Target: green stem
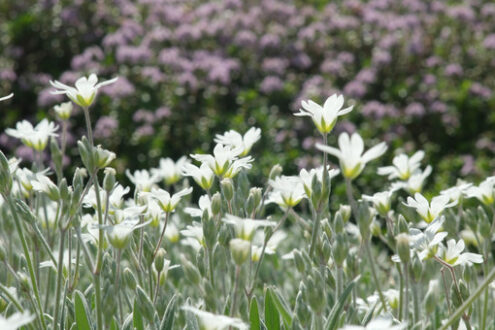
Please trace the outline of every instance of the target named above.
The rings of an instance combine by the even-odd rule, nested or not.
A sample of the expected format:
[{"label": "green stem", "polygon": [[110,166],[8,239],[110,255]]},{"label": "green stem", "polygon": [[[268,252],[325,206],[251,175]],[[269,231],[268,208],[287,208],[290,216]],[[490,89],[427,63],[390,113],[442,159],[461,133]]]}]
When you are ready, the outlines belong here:
[{"label": "green stem", "polygon": [[19,311],[19,312],[23,313],[24,311],[24,310],[20,303],[19,303],[14,295],[12,295],[8,288],[1,284],[0,285],[0,290],[13,304]]},{"label": "green stem", "polygon": [[404,262],[405,287],[405,291],[404,306],[404,319],[406,325],[408,323],[409,313],[409,275],[408,264]]},{"label": "green stem", "polygon": [[169,214],[169,212],[165,212],[165,220],[162,232],[161,233],[158,243],[154,251],[153,256],[153,261],[159,249],[165,233],[167,225]]},{"label": "green stem", "polygon": [[58,316],[60,308],[59,307],[62,282],[63,272],[63,263],[64,251],[65,235],[65,231],[61,230],[60,231],[59,254],[57,273],[56,291],[55,306],[53,322],[53,328],[54,330],[58,328]]},{"label": "green stem", "polygon": [[47,328],[46,326],[43,309],[39,293],[38,287],[32,262],[29,252],[27,244],[23,233],[22,226],[18,217],[14,204],[10,195],[4,196],[4,200],[6,200],[8,204],[14,219],[15,225],[19,235],[26,260],[34,293],[38,310],[38,315],[42,325],[43,329]]},{"label": "green stem", "polygon": [[411,284],[411,288],[412,292],[414,309],[412,310],[414,311],[413,318],[413,323],[416,324],[420,319],[420,309],[419,305],[418,288],[417,283],[414,282],[414,279]]},{"label": "green stem", "polygon": [[309,253],[310,258],[313,256],[316,245],[318,239],[318,235],[320,220],[319,222],[320,214],[320,213],[315,210],[313,210],[313,227],[311,239],[311,243]]},{"label": "green stem", "polygon": [[384,296],[382,291],[380,285],[374,263],[370,248],[370,246],[369,242],[365,242],[364,244],[364,248],[368,258],[373,278],[377,290],[379,295],[380,300],[383,306],[384,311],[387,312],[388,310]]},{"label": "green stem", "polygon": [[235,282],[233,291],[233,295],[232,306],[230,311],[230,315],[232,318],[235,314],[236,305],[237,299],[237,294],[239,285],[240,277],[240,273],[241,267],[238,265],[236,265],[235,276]]},{"label": "green stem", "polygon": [[398,316],[398,320],[401,321],[402,321],[403,314],[404,296],[404,280],[402,274],[401,267],[400,269],[400,264],[398,264],[396,265],[399,275],[399,299]]}]

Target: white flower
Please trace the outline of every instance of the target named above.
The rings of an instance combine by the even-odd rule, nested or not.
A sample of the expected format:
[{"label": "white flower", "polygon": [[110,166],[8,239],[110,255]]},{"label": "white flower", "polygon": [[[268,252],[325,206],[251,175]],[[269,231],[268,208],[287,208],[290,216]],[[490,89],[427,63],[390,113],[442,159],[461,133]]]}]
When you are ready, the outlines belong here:
[{"label": "white flower", "polygon": [[151,175],[147,170],[136,170],[133,175],[129,170],[126,170],[126,174],[129,179],[136,187],[138,191],[147,192],[151,191],[152,188],[161,180],[159,176],[155,174]]},{"label": "white flower", "polygon": [[372,195],[373,196],[366,195],[362,195],[362,199],[371,202],[378,213],[384,216],[390,211],[391,205],[391,198],[393,194],[393,191],[385,191],[383,192],[378,192]]},{"label": "white flower", "polygon": [[190,194],[194,188],[190,187],[182,190],[172,195],[168,192],[162,189],[154,189],[151,191],[151,195],[158,203],[164,212],[170,212],[174,211],[181,199],[183,197]]},{"label": "white flower", "polygon": [[48,195],[49,198],[54,201],[58,201],[60,196],[59,190],[57,186],[52,181],[52,180],[43,173],[36,173],[35,177],[31,183],[32,187],[34,191],[42,192]]},{"label": "white flower", "polygon": [[187,245],[193,247],[193,249],[197,251],[203,246],[205,246],[204,236],[203,231],[202,225],[197,223],[192,224],[194,225],[188,225],[185,229],[180,231],[181,234],[186,237],[185,239],[181,240],[181,244]]},{"label": "white flower", "polygon": [[0,101],[3,101],[11,98],[15,95],[12,93],[8,95],[3,97],[0,97]]},{"label": "white flower", "polygon": [[65,102],[54,106],[54,110],[58,116],[61,120],[67,120],[70,118],[73,108],[73,103],[71,102]]},{"label": "white flower", "polygon": [[463,198],[461,197],[465,196],[469,189],[470,188],[472,187],[472,183],[461,183],[457,185],[447,189],[441,191],[440,194],[443,195],[448,196],[451,201],[454,201],[458,202]]},{"label": "white flower", "polygon": [[46,148],[49,137],[55,137],[59,135],[55,133],[59,127],[53,123],[48,121],[47,119],[44,119],[33,128],[32,124],[25,120],[17,123],[15,129],[10,128],[6,129],[6,133],[11,136],[20,139],[25,145],[38,151],[42,151]]},{"label": "white flower", "polygon": [[484,204],[489,206],[493,204],[495,200],[495,190],[494,188],[495,182],[492,178],[494,177],[490,177],[481,182],[479,186],[474,186],[469,188],[466,192],[467,197],[472,198],[474,197],[481,201]]},{"label": "white flower", "polygon": [[5,330],[15,330],[31,322],[35,319],[35,316],[30,314],[30,313],[26,311],[22,313],[23,314],[17,312],[6,318],[4,316],[0,315],[0,329]]},{"label": "white flower", "polygon": [[211,208],[211,201],[208,195],[202,195],[199,199],[198,204],[199,208],[185,207],[184,211],[189,214],[193,217],[202,217],[204,212],[204,211],[208,211],[208,213],[211,217],[212,213]]},{"label": "white flower", "polygon": [[187,163],[189,164],[185,164],[182,170],[182,174],[185,176],[192,177],[199,186],[205,190],[209,190],[213,184],[214,178],[214,173],[207,164],[203,163],[199,168],[197,166]]},{"label": "white flower", "polygon": [[236,216],[230,214],[226,214],[222,220],[226,223],[234,225],[235,230],[237,237],[247,241],[249,241],[252,239],[255,232],[259,227],[274,227],[276,223],[266,220],[261,220],[245,218],[240,218]]},{"label": "white flower", "polygon": [[170,158],[161,158],[159,164],[159,168],[153,169],[151,170],[152,174],[160,177],[165,180],[166,185],[172,185],[179,181],[181,177],[183,171],[184,165],[190,162],[184,155],[175,162]]},{"label": "white flower", "polygon": [[316,145],[319,150],[333,155],[339,159],[342,173],[345,177],[352,180],[360,174],[368,162],[383,155],[387,149],[386,143],[382,142],[376,145],[364,153],[364,143],[361,137],[358,133],[353,133],[351,137],[346,133],[342,133],[338,138],[339,149],[320,144]]},{"label": "white flower", "polygon": [[461,239],[456,243],[454,239],[450,239],[452,240],[447,241],[447,248],[443,247],[439,253],[439,257],[447,263],[452,266],[463,265],[470,265],[474,263],[483,263],[483,255],[468,252],[462,253],[464,251],[465,245],[464,241]]},{"label": "white flower", "polygon": [[[312,194],[312,182],[315,175],[317,179],[321,184],[323,180],[323,166],[318,167],[320,168],[315,169],[311,169],[309,172],[305,169],[301,169],[300,173],[299,174],[299,178],[301,179],[306,195],[310,198]],[[328,169],[328,174],[330,179],[334,178],[336,176],[340,173],[340,170],[336,169]]]},{"label": "white flower", "polygon": [[306,196],[302,182],[298,176],[279,176],[274,179],[269,181],[269,183],[273,189],[268,198],[267,199],[267,203],[275,203],[284,209],[287,208],[296,206]]},{"label": "white flower", "polygon": [[[121,185],[117,183],[112,190],[109,196],[109,203],[110,207],[114,209],[118,209],[122,207],[123,203],[123,196],[127,194],[130,190],[129,186],[125,188]],[[88,208],[91,207],[97,210],[97,205],[96,194],[93,186],[88,191],[83,200],[83,206]],[[100,189],[100,200],[103,213],[106,209],[106,199],[107,193],[104,189]]]},{"label": "white flower", "polygon": [[[280,229],[272,234],[270,238],[267,243],[265,250],[265,254],[274,254],[279,244],[287,238],[287,234]],[[260,260],[262,249],[263,243],[264,245],[265,236],[262,231],[258,231],[254,236],[253,240],[252,251],[252,261],[256,262]]]},{"label": "white flower", "polygon": [[35,180],[36,176],[32,171],[27,168],[19,168],[15,173],[17,180],[21,185],[21,186],[27,195],[31,192],[33,188],[32,183],[33,180]]},{"label": "white flower", "polygon": [[117,81],[118,77],[113,78],[113,79],[97,83],[98,81],[97,75],[93,73],[88,77],[82,77],[78,79],[75,83],[75,88],[64,84],[58,81],[50,81],[50,84],[58,90],[51,92],[54,94],[65,94],[75,103],[83,107],[89,107],[93,102],[97,94],[99,88],[113,83]]},{"label": "white flower", "polygon": [[323,107],[316,103],[310,100],[308,101],[302,101],[302,108],[299,113],[295,113],[296,116],[307,116],[311,117],[318,130],[323,134],[327,134],[331,132],[335,125],[338,117],[346,114],[352,111],[353,106],[343,109],[342,108],[344,101],[344,96],[335,94],[329,97],[328,97],[323,106]]},{"label": "white flower", "polygon": [[407,202],[405,205],[409,207],[415,208],[417,212],[425,222],[430,223],[440,215],[445,209],[456,205],[458,202],[451,202],[448,196],[443,195],[437,196],[432,199],[431,204],[428,201],[424,196],[417,192],[414,196],[414,200],[412,197],[408,197]]},{"label": "white flower", "polygon": [[421,160],[423,159],[425,154],[424,151],[418,151],[409,158],[406,154],[401,154],[394,157],[392,166],[382,167],[378,168],[378,175],[388,175],[388,179],[393,179],[398,178],[401,180],[405,180],[409,179],[411,175],[419,169]]},{"label": "white flower", "polygon": [[392,330],[398,330],[405,329],[407,325],[405,324],[400,324],[394,325],[394,323],[392,319],[383,317],[379,317],[377,318],[372,320],[365,326],[350,325],[346,325],[341,329],[344,330],[385,330],[383,329]]},{"label": "white flower", "polygon": [[121,222],[111,226],[105,227],[108,239],[114,248],[120,249],[124,249],[128,244],[130,240],[132,232],[136,229],[146,226],[150,222],[139,223],[139,219],[135,218],[133,219],[127,219]]},{"label": "white flower", "polygon": [[226,132],[222,135],[217,134],[214,141],[225,146],[229,146],[235,150],[241,150],[240,157],[246,156],[250,151],[253,145],[260,139],[261,135],[261,129],[252,127],[243,136],[235,130],[231,130]]},{"label": "white flower", "polygon": [[194,159],[208,166],[214,173],[216,175],[221,178],[233,178],[242,168],[249,169],[251,168],[251,163],[253,159],[249,156],[238,159],[238,157],[242,151],[241,149],[233,149],[229,146],[225,146],[221,144],[217,144],[213,151],[213,155],[207,154],[191,154],[190,156]]},{"label": "white flower", "polygon": [[408,180],[404,182],[401,181],[395,182],[390,186],[392,190],[404,189],[412,194],[419,193],[421,192],[424,184],[425,179],[431,174],[432,168],[429,164],[424,171],[418,170],[410,176]]},{"label": "white flower", "polygon": [[436,253],[438,246],[449,233],[440,230],[442,225],[444,221],[444,217],[440,217],[428,225],[424,231],[414,228],[410,228],[409,232],[409,236],[411,240],[411,245],[418,253],[420,260],[425,260],[433,257]]},{"label": "white flower", "polygon": [[232,327],[239,329],[249,329],[248,325],[241,320],[236,318],[233,318],[222,315],[213,314],[196,308],[191,306],[184,306],[181,308],[194,314],[198,317],[200,325],[200,330],[223,330]]}]

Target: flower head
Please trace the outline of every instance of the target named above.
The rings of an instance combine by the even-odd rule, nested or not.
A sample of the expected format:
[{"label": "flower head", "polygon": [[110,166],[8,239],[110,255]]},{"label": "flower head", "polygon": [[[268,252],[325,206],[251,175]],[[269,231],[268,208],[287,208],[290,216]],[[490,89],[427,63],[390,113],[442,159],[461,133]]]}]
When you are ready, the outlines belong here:
[{"label": "flower head", "polygon": [[146,170],[136,170],[133,175],[129,170],[126,170],[126,174],[130,181],[135,185],[137,190],[144,192],[148,192],[160,181],[160,177],[155,173],[152,175]]},{"label": "flower head", "polygon": [[191,154],[190,156],[194,159],[208,166],[212,170],[214,174],[221,178],[232,178],[243,168],[250,169],[251,167],[252,157],[248,156],[249,157],[237,158],[243,151],[239,148],[233,148],[230,146],[225,146],[221,144],[217,144],[213,151],[213,155],[205,154]]},{"label": "flower head", "polygon": [[87,107],[91,106],[97,94],[99,88],[113,83],[117,81],[118,77],[105,81],[98,83],[98,79],[97,75],[93,73],[88,77],[82,77],[78,79],[75,83],[75,87],[68,86],[58,81],[50,81],[50,84],[58,90],[51,92],[54,94],[64,94],[68,96],[73,102],[83,107]]},{"label": "flower head", "polygon": [[159,164],[159,168],[153,169],[151,170],[152,174],[160,177],[164,180],[167,185],[172,185],[179,181],[182,175],[184,166],[190,162],[184,155],[175,162],[170,158],[161,158]]},{"label": "flower head", "polygon": [[273,189],[268,198],[266,203],[275,203],[284,209],[296,206],[306,195],[302,182],[298,176],[279,176],[274,179],[269,181],[269,183]]},{"label": "flower head", "polygon": [[20,139],[25,145],[38,151],[43,151],[46,147],[48,142],[48,138],[52,136],[55,137],[59,135],[55,133],[59,127],[53,123],[48,121],[47,119],[44,119],[33,128],[32,124],[25,120],[17,123],[15,129],[9,128],[6,131],[7,134],[16,138]]},{"label": "flower head", "polygon": [[209,190],[213,184],[214,178],[214,173],[206,163],[204,163],[199,167],[189,163],[183,165],[182,171],[182,175],[193,178],[198,185],[205,190]]},{"label": "flower head", "polygon": [[[303,184],[306,195],[310,198],[312,194],[313,187],[312,186],[313,178],[316,176],[317,179],[321,184],[323,180],[323,166],[319,167],[319,168],[308,171],[305,169],[301,169],[299,176]],[[337,169],[329,169],[328,172],[329,178],[331,179],[338,175],[341,171]]]},{"label": "flower head", "polygon": [[451,201],[454,201],[459,202],[466,194],[472,186],[472,183],[462,183],[462,182],[457,185],[447,189],[441,191],[440,194],[443,195],[448,196]]},{"label": "flower head", "polygon": [[35,319],[35,316],[30,314],[30,313],[26,311],[21,314],[22,313],[15,313],[10,316],[6,318],[1,315],[0,316],[0,328],[4,330],[15,330],[31,322]]},{"label": "flower head", "polygon": [[151,191],[151,195],[158,203],[164,212],[173,212],[183,196],[189,195],[193,191],[193,187],[189,187],[182,190],[172,195],[171,196],[169,192],[162,189],[154,189]]},{"label": "flower head", "polygon": [[444,195],[437,196],[432,199],[431,203],[422,195],[420,193],[416,193],[413,198],[409,196],[405,205],[409,207],[415,208],[417,212],[425,222],[430,223],[438,217],[445,209],[456,205],[458,202],[450,202],[450,198]]},{"label": "flower head", "polygon": [[191,306],[184,306],[181,308],[194,314],[198,317],[200,325],[200,330],[223,330],[232,327],[239,329],[249,329],[248,325],[244,323],[240,319],[228,317],[223,315],[213,314],[209,312],[204,311]]},{"label": "flower head", "polygon": [[214,141],[217,143],[227,146],[229,146],[233,149],[237,150],[241,150],[240,157],[246,156],[250,151],[253,145],[260,139],[261,135],[261,129],[252,127],[243,136],[235,130],[231,130],[226,132],[222,135],[217,134]]},{"label": "flower head", "polygon": [[381,330],[385,329],[392,330],[398,330],[405,329],[407,325],[406,324],[402,324],[394,325],[394,321],[390,318],[380,317],[372,320],[365,326],[350,325],[346,325],[341,329],[344,330]]},{"label": "flower head", "polygon": [[441,227],[444,221],[444,217],[440,217],[432,222],[426,227],[424,231],[414,228],[409,229],[409,236],[411,239],[411,245],[418,253],[420,260],[424,260],[428,259],[432,257],[436,254],[438,246],[442,241],[448,234],[447,232],[441,231]]},{"label": "flower head", "polygon": [[378,192],[372,195],[373,196],[366,195],[362,195],[362,199],[371,202],[378,213],[385,216],[390,211],[391,205],[391,196],[392,198],[393,191],[385,191],[383,192]]},{"label": "flower head", "polygon": [[466,192],[467,197],[471,198],[475,197],[476,198],[486,205],[493,205],[495,198],[495,188],[494,190],[495,182],[494,177],[489,177],[482,182],[477,186],[470,187]]},{"label": "flower head", "polygon": [[414,173],[405,181],[399,181],[392,183],[391,188],[393,190],[404,189],[412,194],[419,193],[422,191],[425,180],[432,172],[432,168],[429,164],[424,171],[418,170]]},{"label": "flower head", "polygon": [[299,116],[307,116],[311,117],[318,130],[323,134],[327,134],[331,132],[335,125],[338,117],[346,114],[352,111],[353,106],[343,109],[342,108],[344,101],[344,96],[335,94],[327,98],[323,106],[322,106],[310,100],[308,101],[302,101],[302,109],[294,115]]},{"label": "flower head", "polygon": [[456,243],[454,239],[450,239],[452,240],[447,241],[447,247],[443,247],[439,252],[439,257],[444,261],[452,266],[463,265],[470,265],[474,263],[483,263],[483,255],[467,252],[463,253],[465,246],[465,242],[461,239]]},{"label": "flower head", "polygon": [[223,218],[223,222],[234,225],[235,230],[237,237],[247,241],[251,241],[256,230],[260,227],[271,227],[275,226],[275,223],[267,220],[261,220],[245,218],[240,218],[236,216],[229,214],[225,214],[227,215]]},{"label": "flower head", "polygon": [[353,133],[351,137],[346,133],[342,133],[338,138],[339,149],[334,148],[326,145],[318,144],[316,145],[319,150],[333,155],[339,159],[342,173],[347,179],[355,179],[362,171],[368,162],[383,155],[387,149],[386,143],[382,142],[376,145],[364,153],[364,141],[358,133]]},{"label": "flower head", "polygon": [[62,120],[67,120],[70,118],[73,108],[73,103],[71,102],[65,102],[54,106],[54,110],[58,117]]},{"label": "flower head", "polygon": [[415,173],[419,168],[421,160],[424,158],[424,151],[417,151],[413,156],[409,157],[406,154],[402,154],[394,157],[392,166],[381,167],[377,170],[379,175],[388,175],[388,179],[393,179],[398,178],[401,180],[408,180],[414,172]]}]

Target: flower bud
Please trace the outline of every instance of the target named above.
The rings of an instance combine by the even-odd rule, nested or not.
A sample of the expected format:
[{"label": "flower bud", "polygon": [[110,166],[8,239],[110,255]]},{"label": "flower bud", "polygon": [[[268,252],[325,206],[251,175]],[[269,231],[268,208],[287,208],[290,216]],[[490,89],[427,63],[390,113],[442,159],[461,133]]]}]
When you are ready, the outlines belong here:
[{"label": "flower bud", "polygon": [[227,201],[231,201],[233,198],[234,190],[232,180],[228,178],[226,178],[221,181],[221,189],[224,196]]},{"label": "flower bud", "polygon": [[231,233],[230,229],[226,226],[222,226],[219,233],[218,238],[218,240],[219,244],[225,247],[227,247],[231,238]]},{"label": "flower bud", "polygon": [[181,256],[181,261],[186,278],[191,282],[196,285],[199,285],[201,279],[201,275],[199,271],[188,259],[183,256]]},{"label": "flower bud", "polygon": [[344,223],[343,218],[340,212],[337,212],[334,218],[334,229],[336,233],[342,233],[344,230]]},{"label": "flower bud", "polygon": [[406,220],[405,217],[400,214],[398,217],[398,223],[397,227],[398,229],[398,233],[407,233],[409,232],[409,228]]},{"label": "flower bud", "polygon": [[166,251],[162,248],[161,248],[156,252],[154,261],[155,269],[159,272],[161,272],[163,270],[164,266]]},{"label": "flower bud", "polygon": [[217,238],[217,232],[215,223],[214,219],[209,217],[208,215],[208,211],[206,209],[203,214],[202,221],[202,223],[203,233],[206,245],[209,249],[212,249],[216,242]]},{"label": "flower bud", "polygon": [[338,213],[340,213],[342,217],[344,224],[348,222],[350,218],[351,214],[351,207],[348,205],[341,204],[339,207]]},{"label": "flower bud", "polygon": [[202,277],[206,277],[207,269],[205,253],[205,250],[202,246],[198,251],[196,255],[196,265],[198,270]]},{"label": "flower bud", "polygon": [[435,293],[432,291],[428,291],[425,297],[424,303],[425,305],[425,312],[426,310],[427,314],[433,314],[437,306],[437,301]]},{"label": "flower bud", "polygon": [[254,197],[250,194],[247,199],[245,204],[245,208],[246,214],[251,215],[255,210],[255,206]]},{"label": "flower bud", "polygon": [[[303,327],[304,327],[305,329],[307,324],[308,326],[311,319],[311,312],[303,298],[303,290],[302,292],[301,288],[296,297],[295,309],[295,313],[298,319]],[[302,289],[305,290],[304,285],[305,284],[301,283]]]},{"label": "flower bud", "polygon": [[359,228],[363,241],[368,241],[370,237],[371,234],[370,227],[372,219],[372,216],[370,212],[369,206],[365,203],[360,203],[358,207],[358,224]]},{"label": "flower bud", "polygon": [[124,280],[128,288],[133,291],[136,289],[137,283],[136,279],[130,269],[126,267],[124,270],[123,274]]},{"label": "flower bud", "polygon": [[250,243],[247,241],[240,239],[236,238],[231,240],[230,241],[229,246],[235,263],[239,266],[241,265],[248,259],[250,251]]},{"label": "flower bud", "polygon": [[381,233],[381,227],[379,222],[375,219],[371,222],[370,231],[371,229],[371,234],[375,237],[379,237]]},{"label": "flower bud", "polygon": [[116,158],[116,154],[103,148],[99,145],[93,148],[93,155],[94,163],[98,169],[99,169],[103,168],[107,166]]},{"label": "flower bud", "polygon": [[103,181],[103,187],[105,191],[109,194],[110,194],[114,187],[116,182],[116,178],[115,177],[116,173],[115,169],[114,169],[110,167],[106,167],[104,170],[104,174],[105,174]]},{"label": "flower bud", "polygon": [[7,195],[9,194],[12,188],[12,176],[10,171],[9,162],[2,151],[0,151],[0,193]]},{"label": "flower bud", "polygon": [[403,263],[407,263],[411,260],[410,259],[409,236],[408,235],[404,233],[400,233],[396,238],[397,246],[397,252],[399,256],[399,257]]},{"label": "flower bud", "polygon": [[0,298],[0,313],[3,313],[7,307],[8,305],[7,301],[1,297]]},{"label": "flower bud", "polygon": [[50,141],[50,150],[51,158],[55,168],[57,175],[61,175],[62,173],[62,161],[63,161],[62,157],[62,153],[58,143],[56,139],[52,137]]},{"label": "flower bud", "polygon": [[336,237],[335,241],[333,245],[333,254],[335,263],[338,267],[342,267],[345,259],[346,259],[348,252],[348,245],[346,240],[344,234],[340,233],[342,234],[337,234]]},{"label": "flower bud", "polygon": [[255,207],[256,208],[260,205],[262,197],[262,189],[258,187],[252,187],[250,190],[249,195],[253,196]]},{"label": "flower bud", "polygon": [[415,257],[412,262],[412,273],[415,281],[419,281],[421,277],[423,270],[423,265],[421,261],[420,261],[418,257]]},{"label": "flower bud", "polygon": [[304,261],[303,257],[300,251],[296,249],[293,251],[295,266],[296,264],[296,269],[302,274],[304,274],[306,270],[306,265]]},{"label": "flower bud", "polygon": [[283,171],[283,169],[281,165],[277,164],[273,166],[270,172],[269,177],[270,180],[274,180],[276,177],[280,176]]},{"label": "flower bud", "polygon": [[333,234],[333,232],[329,222],[327,218],[325,218],[319,222],[323,231],[327,236],[330,240],[332,238]]},{"label": "flower bud", "polygon": [[221,212],[222,208],[222,200],[221,196],[219,192],[216,192],[212,197],[211,204],[211,208],[213,215],[217,215]]},{"label": "flower bud", "polygon": [[67,120],[70,118],[73,108],[73,103],[71,102],[65,102],[54,106],[54,110],[58,118],[63,121]]}]

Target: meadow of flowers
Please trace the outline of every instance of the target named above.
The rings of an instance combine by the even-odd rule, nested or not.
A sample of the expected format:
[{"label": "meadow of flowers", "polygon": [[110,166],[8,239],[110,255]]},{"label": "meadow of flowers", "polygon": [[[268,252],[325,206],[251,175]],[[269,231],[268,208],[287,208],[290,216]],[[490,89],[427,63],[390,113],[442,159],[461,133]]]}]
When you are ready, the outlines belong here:
[{"label": "meadow of flowers", "polygon": [[[431,172],[431,166],[423,163],[424,151],[396,155],[391,165],[378,168],[372,176],[383,188],[371,195],[362,194],[354,184],[370,163],[390,152],[386,142],[366,143],[359,133],[340,133],[336,146],[327,142],[338,121],[354,111],[341,94],[332,94],[322,105],[310,100],[302,101],[300,110],[289,120],[313,122],[313,135],[321,137],[322,142],[315,145],[322,159],[322,167],[301,170],[299,175],[285,175],[282,166],[274,163],[262,186],[251,185],[250,170],[260,164],[251,151],[264,132],[255,126],[243,133],[232,130],[216,135],[212,152],[191,153],[176,160],[162,158],[158,168],[128,169],[124,173],[132,183],[131,187],[119,184],[113,165],[119,156],[102,145],[95,145],[93,129],[99,90],[117,83],[120,77],[100,81],[95,74],[77,79],[74,86],[50,80],[51,93],[64,96],[68,101],[54,107],[58,123],[45,118],[34,125],[24,119],[4,132],[32,150],[35,159],[31,162],[0,153],[1,220],[0,225],[0,301],[2,329],[58,329],[67,328],[88,329],[341,329],[491,329],[494,323],[495,287],[491,284],[495,277],[492,246],[495,226],[495,177],[488,177],[478,184],[460,181],[429,200],[423,196],[422,189]],[[77,106],[84,114],[87,132],[77,140],[77,149],[69,152],[67,142],[72,112]],[[333,195],[332,184],[339,181],[345,182],[346,198]],[[63,158],[69,155],[71,164],[78,164],[72,176],[64,175]],[[52,156],[49,164],[42,156],[47,148]],[[3,105],[15,96],[11,94],[0,99]],[[190,198],[194,190],[200,195],[198,200]],[[339,163],[339,168],[331,166],[330,159]]]}]

